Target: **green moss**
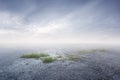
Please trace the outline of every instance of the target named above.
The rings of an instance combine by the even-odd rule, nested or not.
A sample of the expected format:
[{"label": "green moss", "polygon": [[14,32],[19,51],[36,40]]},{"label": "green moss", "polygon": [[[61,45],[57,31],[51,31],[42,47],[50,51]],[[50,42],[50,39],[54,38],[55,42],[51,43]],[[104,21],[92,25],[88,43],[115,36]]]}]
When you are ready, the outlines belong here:
[{"label": "green moss", "polygon": [[42,61],[44,63],[50,63],[55,61],[56,59],[52,57],[48,56],[49,57],[44,57]]}]

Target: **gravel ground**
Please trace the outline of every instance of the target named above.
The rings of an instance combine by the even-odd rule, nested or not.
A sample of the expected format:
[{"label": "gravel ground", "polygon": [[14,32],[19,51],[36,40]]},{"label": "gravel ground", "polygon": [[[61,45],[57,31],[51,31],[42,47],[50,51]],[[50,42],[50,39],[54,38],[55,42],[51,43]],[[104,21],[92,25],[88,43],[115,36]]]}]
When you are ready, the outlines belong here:
[{"label": "gravel ground", "polygon": [[[0,62],[0,80],[120,80],[120,51],[118,50],[109,50],[106,52],[104,52],[100,53],[100,52],[92,54],[81,54],[82,58],[81,60],[75,61],[71,61],[65,60],[67,61],[57,61],[50,63],[42,63],[42,61],[41,60],[31,59],[22,59],[18,57],[24,52],[19,52],[22,50],[16,50],[18,51],[13,50],[15,51],[1,51]],[[75,52],[75,50],[71,50],[67,49],[67,50],[60,49],[56,49],[56,51],[53,49],[49,50],[46,50],[46,52],[55,53],[62,53]],[[9,52],[9,56],[8,54]],[[2,54],[3,53],[5,54]]]}]

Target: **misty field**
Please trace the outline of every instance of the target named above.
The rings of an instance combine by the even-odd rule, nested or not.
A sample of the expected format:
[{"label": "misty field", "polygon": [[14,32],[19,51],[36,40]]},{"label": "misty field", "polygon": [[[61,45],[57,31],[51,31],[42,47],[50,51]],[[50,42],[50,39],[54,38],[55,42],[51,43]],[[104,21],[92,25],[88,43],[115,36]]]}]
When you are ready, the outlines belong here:
[{"label": "misty field", "polygon": [[115,47],[108,48],[98,47],[74,47],[67,47],[69,46],[65,47],[43,48],[23,48],[1,48],[0,51],[0,80],[119,80],[120,78],[120,60],[119,55],[120,57],[120,52],[119,48]]}]

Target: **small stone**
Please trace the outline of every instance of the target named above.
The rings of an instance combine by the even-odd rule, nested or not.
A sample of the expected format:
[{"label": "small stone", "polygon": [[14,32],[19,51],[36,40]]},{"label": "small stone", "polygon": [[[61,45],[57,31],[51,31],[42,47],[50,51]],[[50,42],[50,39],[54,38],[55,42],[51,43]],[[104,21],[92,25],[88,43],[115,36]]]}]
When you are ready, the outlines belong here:
[{"label": "small stone", "polygon": [[115,80],[119,80],[120,78],[118,75],[114,75],[113,78]]},{"label": "small stone", "polygon": [[28,65],[28,63],[25,64]]},{"label": "small stone", "polygon": [[4,70],[0,70],[0,73],[4,72],[2,71]]}]

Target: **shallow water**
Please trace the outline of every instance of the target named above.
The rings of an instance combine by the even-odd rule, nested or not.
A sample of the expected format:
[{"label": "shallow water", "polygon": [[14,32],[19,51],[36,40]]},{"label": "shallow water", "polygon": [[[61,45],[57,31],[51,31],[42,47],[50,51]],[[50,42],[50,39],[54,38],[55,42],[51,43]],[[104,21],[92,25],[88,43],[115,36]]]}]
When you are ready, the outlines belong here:
[{"label": "shallow water", "polygon": [[[89,44],[81,45],[83,44],[78,45],[74,44],[75,45],[61,45],[53,46],[55,45],[50,46],[34,47],[1,47],[0,50],[0,80],[119,80],[120,78],[120,53],[119,46],[115,46],[99,45],[87,45]],[[21,59],[20,56],[25,53],[38,52],[45,52],[50,54],[54,56],[56,54],[70,54],[75,53],[80,50],[83,49],[95,49],[98,48],[103,48],[107,50],[107,52],[98,53],[90,54],[82,54],[81,56],[85,57],[82,60],[78,61],[56,61],[52,63],[45,64],[40,61],[42,60],[28,59]]]}]

